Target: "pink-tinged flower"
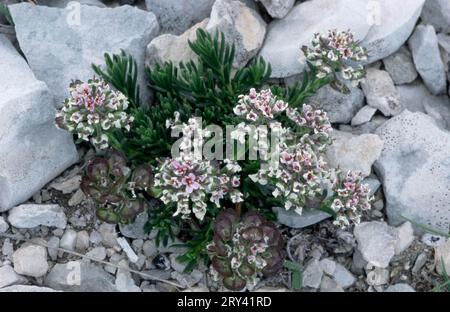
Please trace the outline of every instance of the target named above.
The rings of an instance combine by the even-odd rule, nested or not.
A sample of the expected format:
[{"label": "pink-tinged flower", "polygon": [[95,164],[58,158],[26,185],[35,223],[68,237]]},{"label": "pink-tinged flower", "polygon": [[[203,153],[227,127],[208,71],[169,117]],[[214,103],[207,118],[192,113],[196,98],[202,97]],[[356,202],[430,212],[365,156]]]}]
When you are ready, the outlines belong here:
[{"label": "pink-tinged flower", "polygon": [[189,194],[196,190],[200,188],[200,184],[196,181],[196,176],[192,173],[191,173],[187,176],[182,178],[182,184],[186,186],[186,192]]},{"label": "pink-tinged flower", "polygon": [[294,159],[294,155],[286,151],[282,151],[280,157],[281,155],[281,163],[286,164],[290,164],[292,163]]},{"label": "pink-tinged flower", "polygon": [[293,171],[298,173],[299,172],[303,169],[302,168],[299,162],[297,161],[296,161],[292,163],[292,167]]},{"label": "pink-tinged flower", "polygon": [[235,188],[240,186],[240,181],[239,177],[235,176],[233,176],[231,182],[232,186],[235,187]]},{"label": "pink-tinged flower", "polygon": [[247,120],[253,121],[253,122],[257,120],[258,118],[257,114],[255,112],[251,111],[246,115]]}]

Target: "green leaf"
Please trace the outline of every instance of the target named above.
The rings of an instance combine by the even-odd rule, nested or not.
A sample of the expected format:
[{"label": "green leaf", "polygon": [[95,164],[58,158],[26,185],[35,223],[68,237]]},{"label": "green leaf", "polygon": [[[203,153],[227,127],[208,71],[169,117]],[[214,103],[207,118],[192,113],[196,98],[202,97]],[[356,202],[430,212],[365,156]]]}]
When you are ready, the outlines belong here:
[{"label": "green leaf", "polygon": [[291,271],[292,273],[291,278],[292,282],[292,289],[297,290],[301,290],[303,286],[302,285],[302,275],[301,268],[299,263],[287,260],[284,263],[284,267]]},{"label": "green leaf", "polygon": [[0,15],[3,15],[9,24],[9,25],[14,26],[14,23],[8,7],[6,4],[2,3],[0,3]]},{"label": "green leaf", "polygon": [[136,62],[132,56],[125,53],[122,49],[120,54],[115,54],[111,55],[107,53],[104,54],[105,59],[106,69],[102,70],[100,66],[93,64],[91,65],[96,74],[103,78],[108,83],[112,85],[126,96],[133,107],[140,107],[140,92],[137,77],[138,71]]}]

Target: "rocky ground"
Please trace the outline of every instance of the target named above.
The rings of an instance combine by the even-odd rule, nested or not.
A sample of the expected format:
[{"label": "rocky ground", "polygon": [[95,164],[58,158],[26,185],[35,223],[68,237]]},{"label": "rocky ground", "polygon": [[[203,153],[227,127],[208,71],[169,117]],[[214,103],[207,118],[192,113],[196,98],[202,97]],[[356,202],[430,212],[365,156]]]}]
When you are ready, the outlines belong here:
[{"label": "rocky ground", "polygon": [[[133,225],[116,226],[96,221],[94,208],[79,188],[82,170],[94,152],[83,146],[76,148],[70,136],[54,127],[54,105],[59,106],[66,96],[67,87],[72,78],[87,79],[92,75],[90,63],[102,63],[104,53],[125,50],[137,59],[139,68],[169,59],[176,62],[193,58],[186,41],[195,37],[195,29],[201,27],[211,31],[220,30],[235,43],[237,56],[235,67],[240,68],[256,55],[261,55],[273,65],[272,83],[290,85],[301,79],[300,47],[308,43],[315,31],[350,28],[369,50],[368,75],[359,87],[351,87],[351,94],[345,95],[326,87],[309,100],[328,112],[335,128],[335,140],[327,155],[330,164],[343,168],[362,171],[376,198],[372,208],[360,225],[349,231],[337,230],[323,213],[309,212],[300,217],[275,208],[288,244],[288,258],[301,264],[303,272],[303,291],[372,291],[381,292],[432,291],[444,283],[444,271],[450,272],[450,240],[443,235],[450,232],[450,103],[448,86],[450,51],[450,2],[446,0],[312,0],[306,1],[284,0],[178,0],[114,1],[82,0],[80,20],[69,18],[66,0],[38,0],[39,5],[19,4],[9,6],[15,25],[15,36],[0,18],[0,193],[0,291],[133,291],[220,290],[208,278],[206,267],[199,267],[189,274],[183,274],[184,266],[175,259],[184,250],[180,247],[156,247],[153,233],[144,234],[145,214],[140,215]],[[286,271],[276,277],[262,281],[257,289],[290,291],[290,273]],[[139,72],[142,90],[146,90],[143,72]],[[149,101],[153,95],[144,92],[143,96]],[[9,5],[19,1],[1,0]]]}]

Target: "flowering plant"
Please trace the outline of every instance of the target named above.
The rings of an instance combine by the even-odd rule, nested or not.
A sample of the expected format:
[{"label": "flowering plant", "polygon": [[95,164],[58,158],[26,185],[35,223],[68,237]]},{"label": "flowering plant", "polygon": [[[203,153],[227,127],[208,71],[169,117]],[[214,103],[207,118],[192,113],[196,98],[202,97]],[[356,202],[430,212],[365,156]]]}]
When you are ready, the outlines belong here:
[{"label": "flowering plant", "polygon": [[114,129],[124,129],[129,131],[134,118],[126,113],[128,106],[128,100],[121,92],[112,90],[104,80],[94,78],[85,83],[79,81],[72,84],[69,89],[70,97],[66,99],[61,111],[56,114],[56,125],[78,136],[78,142],[85,141],[90,141],[97,149],[105,149],[109,147],[108,138],[108,134]]},{"label": "flowering plant", "polygon": [[316,33],[311,42],[311,47],[303,46],[302,50],[307,61],[311,62],[316,67],[318,78],[332,77],[331,86],[340,91],[349,92],[348,88],[338,78],[350,81],[356,84],[366,75],[363,66],[356,64],[367,59],[367,52],[354,38],[354,34],[349,30],[345,31],[329,30],[327,34],[322,34]]},{"label": "flowering plant", "polygon": [[175,203],[177,207],[174,216],[180,215],[184,218],[191,218],[191,211],[199,221],[203,220],[207,210],[207,200],[215,204],[218,209],[221,206],[220,201],[226,196],[234,203],[242,202],[242,193],[237,189],[240,185],[240,178],[237,174],[241,171],[241,167],[236,163],[231,161],[225,160],[225,165],[221,167],[218,161],[214,161],[204,160],[191,151],[203,147],[203,138],[209,136],[209,132],[201,128],[201,125],[196,118],[189,119],[188,123],[181,123],[179,120],[179,114],[175,113],[175,120],[167,120],[167,126],[184,134],[180,146],[181,154],[176,158],[166,159],[158,168],[155,177],[155,187],[161,189],[160,198],[165,204]]},{"label": "flowering plant", "polygon": [[267,277],[278,273],[282,267],[285,256],[284,247],[284,241],[281,234],[277,228],[273,223],[266,220],[260,214],[252,212],[246,214],[240,219],[234,210],[229,209],[222,212],[216,219],[214,223],[214,236],[213,241],[208,247],[208,251],[212,261],[212,266],[211,271],[216,280],[220,280],[227,289],[234,290],[242,290],[245,288],[252,289],[256,284],[259,278],[263,276]]},{"label": "flowering plant", "polygon": [[345,174],[339,171],[335,173],[335,177],[332,188],[334,195],[332,198],[330,207],[336,214],[334,224],[342,228],[348,227],[351,223],[355,224],[359,224],[361,219],[361,213],[370,209],[373,198],[370,194],[370,190],[367,184],[362,183],[363,179],[361,173],[357,172],[349,171]]}]

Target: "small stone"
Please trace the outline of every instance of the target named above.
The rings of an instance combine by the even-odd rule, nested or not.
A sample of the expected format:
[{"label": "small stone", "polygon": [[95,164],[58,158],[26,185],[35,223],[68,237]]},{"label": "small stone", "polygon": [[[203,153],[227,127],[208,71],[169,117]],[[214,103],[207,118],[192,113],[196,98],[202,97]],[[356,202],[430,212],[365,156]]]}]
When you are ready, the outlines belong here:
[{"label": "small stone", "polygon": [[5,265],[1,267],[0,268],[0,288],[6,287],[12,285],[18,284],[27,282],[26,281],[26,279],[16,273],[13,268],[9,265]]},{"label": "small stone", "polygon": [[44,280],[44,285],[56,289],[71,292],[113,292],[117,290],[113,282],[113,277],[106,272],[99,266],[89,262],[81,261],[70,261],[66,263],[56,263]]},{"label": "small stone", "polygon": [[182,286],[187,287],[191,287],[195,285],[200,282],[200,281],[203,277],[203,273],[201,271],[194,269],[191,273],[187,274],[183,274],[176,271],[172,272],[171,275],[172,278],[178,281]]},{"label": "small stone", "polygon": [[148,215],[147,211],[137,215],[137,216],[133,223],[128,224],[124,225],[120,224],[119,227],[121,234],[126,237],[134,239],[147,239],[149,235],[144,231],[144,227],[148,220]]},{"label": "small stone", "polygon": [[80,204],[87,198],[81,189],[78,189],[71,197],[68,202],[68,205],[72,207]]},{"label": "small stone", "polygon": [[366,105],[361,108],[353,118],[352,117],[351,124],[352,126],[356,126],[369,122],[375,114],[377,110],[377,109],[372,107],[368,105]]},{"label": "small stone", "polygon": [[144,255],[150,258],[154,258],[158,253],[158,250],[154,241],[152,240],[148,240],[144,242],[142,249],[144,253]]},{"label": "small stone", "polygon": [[60,247],[67,250],[74,251],[76,246],[77,240],[77,233],[75,230],[71,229],[67,229],[62,237],[60,241]]},{"label": "small stone", "polygon": [[398,238],[397,242],[395,246],[395,254],[398,255],[407,249],[413,242],[415,238],[414,235],[414,230],[411,223],[409,222],[405,222],[400,226],[396,228],[397,232]]},{"label": "small stone", "polygon": [[412,269],[412,273],[417,274],[423,267],[426,263],[428,259],[428,256],[426,252],[422,252],[417,256],[416,260]]},{"label": "small stone", "polygon": [[354,285],[356,281],[356,278],[342,265],[338,263],[336,263],[336,267],[334,272],[332,276],[335,281],[344,289],[346,289]]},{"label": "small stone", "polygon": [[336,262],[329,259],[323,259],[320,261],[320,265],[324,273],[325,273],[331,276],[335,273],[336,267]]},{"label": "small stone", "polygon": [[390,75],[392,79],[396,85],[407,84],[412,82],[419,76],[415,68],[410,51],[405,47],[403,46],[400,50],[388,57],[383,60],[386,70]]},{"label": "small stone", "polygon": [[274,18],[281,19],[285,17],[290,11],[293,7],[295,3],[295,0],[255,0],[261,2],[267,11],[267,12],[270,16]]},{"label": "small stone", "polygon": [[102,242],[105,246],[109,247],[113,248],[111,247],[117,246],[117,235],[115,227],[115,225],[113,224],[102,223],[99,228],[98,230],[102,238]]},{"label": "small stone", "polygon": [[132,246],[135,252],[139,252],[142,248],[144,243],[143,239],[134,239],[132,242]]},{"label": "small stone", "polygon": [[282,224],[290,227],[296,229],[304,228],[322,221],[331,217],[332,216],[322,211],[311,209],[307,209],[303,210],[302,215],[300,215],[294,211],[290,210],[289,211],[281,207],[273,207],[273,211],[276,213],[278,222]]},{"label": "small stone", "polygon": [[335,130],[332,135],[333,141],[332,145],[327,150],[326,154],[329,165],[336,169],[338,167],[345,172],[349,170],[361,172],[365,178],[370,175],[372,166],[379,157],[383,148],[383,142],[377,135],[371,134],[363,134],[358,136],[345,132]]},{"label": "small stone", "polygon": [[415,292],[414,288],[413,288],[409,285],[401,283],[400,283],[389,286],[385,291],[386,292]]},{"label": "small stone", "polygon": [[52,236],[47,242],[48,247],[47,250],[49,256],[51,260],[56,261],[58,257],[58,250],[55,248],[58,248],[60,245],[60,240],[58,237],[54,236]]},{"label": "small stone", "polygon": [[86,231],[81,231],[77,233],[76,244],[76,250],[80,252],[83,252],[89,248],[89,233]]},{"label": "small stone", "polygon": [[389,279],[390,273],[389,275],[389,270],[377,267],[374,268],[374,269],[367,274],[366,283],[372,286],[380,286],[389,283]]},{"label": "small stone", "polygon": [[442,60],[439,48],[437,36],[434,27],[431,25],[418,25],[409,40],[409,46],[411,50],[416,68],[428,89],[434,94],[437,95],[446,92],[447,81],[445,71],[445,66]]},{"label": "small stone", "polygon": [[136,253],[135,253],[126,239],[122,237],[116,239],[119,245],[125,253],[130,261],[133,263],[135,263],[138,261],[138,257]]},{"label": "small stone", "polygon": [[102,241],[102,237],[100,233],[94,230],[90,233],[90,241],[93,245],[97,245],[101,243]]},{"label": "small stone", "polygon": [[379,180],[375,175],[371,175],[363,180],[363,183],[368,185],[370,190],[369,195],[369,196],[373,196],[378,190],[381,186],[381,182]]},{"label": "small stone", "polygon": [[365,94],[368,105],[381,111],[386,116],[391,116],[399,114],[404,109],[401,105],[399,96],[396,89],[393,81],[388,72],[373,68],[369,68],[365,77],[361,84],[364,94]]},{"label": "small stone", "polygon": [[65,180],[51,183],[49,186],[51,188],[61,192],[64,194],[70,194],[79,189],[81,180],[81,176],[77,175],[72,177]]},{"label": "small stone", "polygon": [[359,250],[355,250],[352,260],[352,265],[351,269],[353,273],[360,275],[361,275],[364,273],[364,269],[367,265],[368,263],[364,258]]},{"label": "small stone", "polygon": [[324,276],[321,281],[320,286],[320,292],[344,292],[344,289],[333,279],[326,276]]},{"label": "small stone", "polygon": [[86,253],[86,256],[93,258],[100,261],[104,260],[106,257],[106,248],[102,246],[98,247],[96,247]]},{"label": "small stone", "polygon": [[303,272],[303,286],[306,287],[310,287],[315,289],[319,289],[323,275],[323,271],[320,265],[318,260],[314,259],[307,265]]},{"label": "small stone", "polygon": [[436,270],[441,276],[444,272],[444,268],[448,275],[449,273],[450,275],[450,239],[447,239],[446,243],[439,246],[435,247],[435,262]]},{"label": "small stone", "polygon": [[319,109],[326,111],[331,123],[339,123],[346,124],[350,122],[355,115],[364,105],[364,94],[360,89],[349,84],[348,85],[350,92],[349,94],[345,94],[334,89],[328,85],[320,89],[308,99],[308,102]]},{"label": "small stone", "polygon": [[216,0],[213,5],[209,21],[206,30],[211,33],[214,33],[218,30],[224,33],[226,40],[235,44],[235,57],[233,63],[233,67],[239,69],[248,63],[250,59],[256,56],[264,41],[266,30],[266,24],[256,11],[249,7],[241,1],[229,0]]},{"label": "small stone", "polygon": [[29,246],[22,247],[14,252],[13,256],[14,270],[19,274],[35,277],[40,277],[46,274],[49,267],[47,261],[47,251],[45,247],[34,245],[27,245]]},{"label": "small stone", "polygon": [[8,238],[3,241],[2,252],[3,255],[9,258],[9,257],[13,255],[14,251],[13,245],[10,240],[9,238]]},{"label": "small stone", "polygon": [[181,1],[177,0],[146,0],[145,2],[148,10],[152,12],[156,15],[161,27],[161,33],[164,34],[168,33],[176,35],[181,34],[195,24],[210,16],[211,10],[215,0],[185,0]]},{"label": "small stone", "polygon": [[0,233],[4,233],[9,229],[9,225],[4,219],[1,215],[0,218]]},{"label": "small stone", "polygon": [[119,268],[117,271],[115,283],[116,287],[119,292],[141,292],[141,290],[135,283],[128,268],[128,262],[125,260],[120,261],[118,265],[124,268]]},{"label": "small stone", "polygon": [[8,220],[11,225],[17,228],[26,229],[34,228],[38,226],[42,225],[50,227],[56,227],[64,230],[67,224],[67,219],[63,208],[58,205],[44,205],[26,204],[12,208],[9,212]]},{"label": "small stone", "polygon": [[421,18],[424,23],[433,25],[438,32],[450,33],[450,2],[447,0],[426,0],[421,14]]},{"label": "small stone", "polygon": [[395,248],[397,241],[396,233],[384,222],[374,221],[370,222],[364,222],[356,226],[355,225],[354,234],[358,244],[358,248],[366,261],[375,266],[382,268],[386,268],[389,264],[390,261],[395,254]]}]

